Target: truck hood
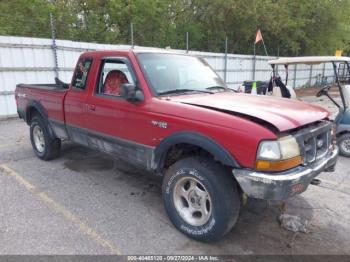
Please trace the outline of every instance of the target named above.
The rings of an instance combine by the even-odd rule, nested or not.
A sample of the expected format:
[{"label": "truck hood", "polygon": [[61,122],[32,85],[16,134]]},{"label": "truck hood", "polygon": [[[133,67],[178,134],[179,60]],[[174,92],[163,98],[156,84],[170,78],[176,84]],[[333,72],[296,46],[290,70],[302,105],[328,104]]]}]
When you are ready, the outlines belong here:
[{"label": "truck hood", "polygon": [[313,122],[327,118],[329,116],[329,112],[321,107],[313,105],[296,100],[266,96],[233,93],[229,92],[223,92],[210,95],[204,94],[197,95],[175,96],[170,97],[171,101],[207,108],[214,110],[226,112],[259,119],[269,123],[275,127],[280,131],[284,131],[300,127]]}]

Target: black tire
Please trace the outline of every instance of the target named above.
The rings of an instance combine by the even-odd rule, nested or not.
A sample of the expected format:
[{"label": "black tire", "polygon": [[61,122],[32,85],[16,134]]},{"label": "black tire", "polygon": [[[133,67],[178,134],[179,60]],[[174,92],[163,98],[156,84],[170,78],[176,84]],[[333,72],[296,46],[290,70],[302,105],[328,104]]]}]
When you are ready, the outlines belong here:
[{"label": "black tire", "polygon": [[340,154],[346,157],[350,157],[350,133],[346,133],[341,135],[337,138],[338,147],[339,147]]},{"label": "black tire", "polygon": [[[34,153],[35,153],[37,157],[43,160],[51,160],[58,157],[60,153],[61,145],[61,140],[58,138],[52,136],[49,132],[48,127],[40,116],[34,116],[30,124],[30,138]],[[38,150],[38,149],[35,143],[34,138],[33,130],[34,130],[36,126],[39,127],[42,132],[44,140],[43,150]]]},{"label": "black tire", "polygon": [[[229,232],[235,224],[238,218],[241,205],[239,192],[237,184],[232,175],[220,164],[208,158],[196,156],[182,159],[178,161],[167,170],[163,180],[162,189],[163,199],[166,211],[170,219],[177,229],[191,238],[199,241],[208,242],[216,241],[222,238],[225,234]],[[181,181],[188,178],[193,178],[200,182],[210,196],[211,204],[211,212],[208,220],[205,224],[197,226],[190,224],[182,218],[177,210],[174,201],[174,190]]]}]

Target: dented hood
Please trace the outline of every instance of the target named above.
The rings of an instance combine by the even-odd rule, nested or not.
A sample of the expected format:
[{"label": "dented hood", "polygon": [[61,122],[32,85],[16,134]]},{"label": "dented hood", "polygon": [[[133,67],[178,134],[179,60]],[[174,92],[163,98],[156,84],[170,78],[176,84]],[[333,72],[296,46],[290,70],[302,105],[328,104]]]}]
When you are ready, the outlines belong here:
[{"label": "dented hood", "polygon": [[296,100],[266,96],[233,93],[229,92],[223,92],[210,95],[197,95],[173,96],[169,99],[173,101],[179,102],[196,106],[204,107],[216,110],[229,112],[257,118],[267,122],[274,126],[280,131],[284,131],[300,127],[307,124],[329,117],[329,112],[323,108]]}]

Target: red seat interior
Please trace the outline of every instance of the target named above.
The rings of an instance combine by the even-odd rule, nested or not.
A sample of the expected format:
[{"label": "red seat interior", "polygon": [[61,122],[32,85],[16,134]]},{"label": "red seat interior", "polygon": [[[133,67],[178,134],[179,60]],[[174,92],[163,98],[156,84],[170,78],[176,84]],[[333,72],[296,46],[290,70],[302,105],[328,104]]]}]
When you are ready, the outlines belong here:
[{"label": "red seat interior", "polygon": [[106,94],[114,95],[119,96],[120,94],[120,88],[121,84],[128,83],[129,83],[127,78],[125,74],[122,71],[118,70],[112,70],[108,72],[108,73],[105,80],[104,85],[103,93]]}]

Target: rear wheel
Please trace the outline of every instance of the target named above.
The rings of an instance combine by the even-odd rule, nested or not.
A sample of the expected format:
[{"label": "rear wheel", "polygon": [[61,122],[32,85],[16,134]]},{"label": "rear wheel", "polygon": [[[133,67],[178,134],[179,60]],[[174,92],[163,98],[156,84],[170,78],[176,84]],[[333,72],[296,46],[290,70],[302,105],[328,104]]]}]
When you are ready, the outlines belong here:
[{"label": "rear wheel", "polygon": [[218,240],[231,230],[238,218],[240,207],[240,199],[236,182],[223,166],[216,162],[210,159],[202,157],[189,157],[178,161],[169,168],[164,177],[162,189],[165,208],[170,219],[177,229],[183,233],[194,239],[207,242]]},{"label": "rear wheel", "polygon": [[41,117],[35,116],[32,120],[30,126],[30,137],[32,146],[35,154],[41,159],[46,160],[50,160],[56,158],[60,154],[61,141],[59,138],[53,137],[50,134],[47,127]]},{"label": "rear wheel", "polygon": [[337,140],[339,149],[340,150],[340,154],[347,157],[350,157],[350,133],[346,133],[339,136]]}]

